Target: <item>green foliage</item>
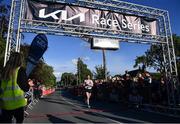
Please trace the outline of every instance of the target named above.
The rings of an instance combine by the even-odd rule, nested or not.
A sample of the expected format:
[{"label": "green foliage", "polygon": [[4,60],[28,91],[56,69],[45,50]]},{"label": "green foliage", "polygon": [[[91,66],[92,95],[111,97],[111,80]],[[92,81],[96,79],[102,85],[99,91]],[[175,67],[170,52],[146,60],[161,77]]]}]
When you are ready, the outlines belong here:
[{"label": "green foliage", "polygon": [[180,81],[180,36],[173,35],[174,44],[175,52],[177,60],[177,66],[179,79]]},{"label": "green foliage", "polygon": [[4,61],[5,50],[6,44],[5,39],[6,41],[5,35],[7,34],[8,26],[9,20],[8,22],[9,14],[10,6],[7,5],[3,3],[3,1],[1,0],[0,3],[0,74],[1,72],[3,67]]},{"label": "green foliage", "polygon": [[136,57],[134,68],[138,67],[139,65],[140,64],[147,65],[147,60],[145,55],[141,55],[143,56],[137,56],[137,59]]},{"label": "green foliage", "polygon": [[[5,36],[7,35],[9,19],[10,6],[3,3],[3,0],[1,0],[0,3],[0,74],[3,67],[5,51],[6,44],[5,40],[6,40]],[[41,61],[33,71],[31,75],[30,74],[31,78],[33,78],[39,80],[43,80],[43,83],[47,86],[51,86],[55,85],[56,79],[56,78],[53,73],[53,68],[45,63]],[[26,59],[28,55],[29,47],[29,45],[25,44],[23,45],[21,45],[21,53],[22,53],[24,57],[24,61],[23,66],[26,67]]]},{"label": "green foliage", "polygon": [[162,77],[161,73],[152,73],[150,74],[153,79],[158,80]]},{"label": "green foliage", "polygon": [[[100,65],[96,66],[95,65],[95,70],[94,75],[95,79],[105,79],[105,71],[102,65],[98,66]],[[109,76],[109,72],[106,72],[106,75]]]},{"label": "green foliage", "polygon": [[178,36],[174,34],[173,37],[175,50],[176,57],[180,57],[180,36]]},{"label": "green foliage", "polygon": [[6,43],[5,42],[5,38],[4,40],[1,36],[0,39],[0,74],[1,72],[3,67],[4,61],[5,49]]},{"label": "green foliage", "polygon": [[144,53],[146,54],[141,56],[137,56],[137,58],[136,58],[134,67],[136,67],[140,64],[142,64],[145,68],[148,67],[152,67],[159,72],[163,72],[164,71],[163,66],[163,59],[162,46],[160,45],[152,45],[149,50],[148,50]]},{"label": "green foliage", "polygon": [[69,85],[73,86],[71,85],[76,85],[77,82],[76,77],[73,73],[69,73],[65,72],[66,73],[63,73],[61,77],[61,81],[64,85],[65,86],[71,86]]},{"label": "green foliage", "polygon": [[77,67],[77,71],[78,81],[79,83],[83,83],[84,81],[87,77],[89,74],[92,78],[93,75],[92,72],[88,69],[86,64],[84,64],[82,60],[79,58],[78,57]]},{"label": "green foliage", "polygon": [[0,7],[0,37],[5,37],[5,36],[7,33],[9,20],[8,22],[9,19],[9,16],[10,6],[5,4],[1,2]]},{"label": "green foliage", "polygon": [[56,78],[53,73],[54,72],[53,67],[52,67],[48,65],[42,61],[40,61],[30,75],[31,80],[32,79],[41,80],[44,85],[49,87],[57,85],[56,84]]},{"label": "green foliage", "polygon": [[164,62],[163,58],[163,54],[162,47],[161,45],[152,45],[150,49],[151,50],[149,50],[145,53],[147,57],[147,66],[151,66],[152,67],[159,72],[163,72],[164,71],[163,64],[163,60]]},{"label": "green foliage", "polygon": [[[137,56],[135,60],[135,64],[134,67],[136,67],[140,64],[142,64],[147,67],[152,67],[159,72],[163,72],[164,71],[163,64],[163,59],[162,46],[160,45],[152,45],[149,50],[148,49],[145,53],[145,55],[139,56]],[[177,59],[177,64],[179,76],[180,74],[180,36],[173,35],[174,44],[176,57]]]},{"label": "green foliage", "polygon": [[[35,68],[32,73],[31,72],[30,78],[38,80],[42,80],[43,82],[41,83],[47,86],[54,86],[56,81],[56,78],[53,73],[53,68],[42,61],[40,61]],[[0,38],[0,68],[1,68],[0,70],[2,70],[3,66],[4,59],[5,43],[5,42],[3,38]],[[25,68],[26,66],[26,59],[28,55],[28,53],[30,46],[26,44],[22,45],[21,46],[21,53],[22,53],[24,58],[23,65]]]},{"label": "green foliage", "polygon": [[[54,72],[52,67],[48,65],[44,62],[41,59],[40,61],[30,75],[31,80],[32,79],[40,80],[43,82],[41,83],[48,87],[54,86],[56,81],[56,78],[53,73]],[[28,44],[25,44],[21,45],[21,53],[22,53],[24,57],[24,61],[23,66],[26,67],[26,59],[27,59],[30,46]]]},{"label": "green foliage", "polygon": [[27,65],[26,60],[28,56],[28,54],[30,47],[30,45],[26,44],[22,44],[24,45],[21,45],[20,51],[22,55],[23,53],[23,60],[24,58],[23,65],[25,67],[26,67],[26,63]]}]

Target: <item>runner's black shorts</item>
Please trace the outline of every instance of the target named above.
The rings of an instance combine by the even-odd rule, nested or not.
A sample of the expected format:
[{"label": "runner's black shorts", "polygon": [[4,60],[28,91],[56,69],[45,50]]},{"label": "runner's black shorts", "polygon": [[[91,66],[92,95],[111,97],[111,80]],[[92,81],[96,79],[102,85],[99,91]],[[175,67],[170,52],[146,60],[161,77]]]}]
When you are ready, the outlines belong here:
[{"label": "runner's black shorts", "polygon": [[91,93],[92,91],[92,89],[85,89],[85,92]]}]

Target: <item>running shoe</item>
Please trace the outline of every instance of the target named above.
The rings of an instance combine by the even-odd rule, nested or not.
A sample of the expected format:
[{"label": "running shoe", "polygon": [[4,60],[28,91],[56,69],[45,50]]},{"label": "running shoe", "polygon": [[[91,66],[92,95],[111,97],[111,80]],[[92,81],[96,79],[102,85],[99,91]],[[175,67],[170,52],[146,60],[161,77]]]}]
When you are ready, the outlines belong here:
[{"label": "running shoe", "polygon": [[89,106],[88,104],[88,108],[91,108],[90,104]]}]

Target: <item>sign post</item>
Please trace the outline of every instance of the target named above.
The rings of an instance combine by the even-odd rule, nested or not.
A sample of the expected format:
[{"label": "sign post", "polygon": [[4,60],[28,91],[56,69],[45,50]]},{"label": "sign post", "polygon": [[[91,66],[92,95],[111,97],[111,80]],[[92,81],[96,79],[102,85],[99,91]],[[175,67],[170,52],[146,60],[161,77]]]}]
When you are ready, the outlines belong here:
[{"label": "sign post", "polygon": [[103,63],[104,75],[105,80],[107,81],[107,71],[106,62],[105,49],[102,49],[103,55]]}]

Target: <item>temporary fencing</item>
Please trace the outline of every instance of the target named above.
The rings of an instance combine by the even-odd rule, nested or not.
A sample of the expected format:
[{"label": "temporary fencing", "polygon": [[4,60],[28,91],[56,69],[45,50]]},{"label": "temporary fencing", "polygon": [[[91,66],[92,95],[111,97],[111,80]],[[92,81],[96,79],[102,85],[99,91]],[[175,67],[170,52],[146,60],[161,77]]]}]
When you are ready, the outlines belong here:
[{"label": "temporary fencing", "polygon": [[[24,113],[25,111],[25,116],[28,116],[30,114],[27,112],[27,108],[28,109],[32,110],[33,109],[33,105],[36,105],[38,101],[39,100],[35,98],[34,95],[34,89],[32,88],[30,88],[28,92],[25,93],[25,97],[27,101],[27,107],[26,105],[25,109]],[[44,95],[45,96],[51,94],[56,91],[55,90],[54,88],[47,89],[43,88],[42,91],[41,99]]]}]

